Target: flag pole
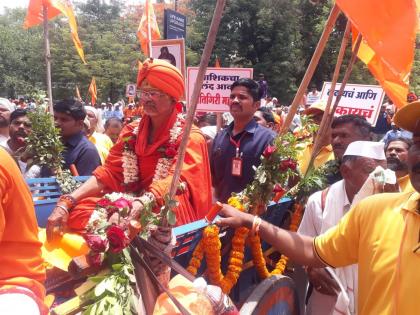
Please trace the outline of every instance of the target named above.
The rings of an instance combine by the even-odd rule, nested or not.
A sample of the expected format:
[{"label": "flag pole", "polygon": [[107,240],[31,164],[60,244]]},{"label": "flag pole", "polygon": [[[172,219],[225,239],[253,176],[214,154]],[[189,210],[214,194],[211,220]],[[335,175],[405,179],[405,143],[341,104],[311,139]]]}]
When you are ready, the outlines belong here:
[{"label": "flag pole", "polygon": [[311,60],[300,85],[298,89],[291,105],[287,116],[280,132],[283,134],[287,132],[290,125],[297,111],[299,103],[302,99],[305,92],[312,78],[320,59],[326,45],[328,39],[332,31],[336,21],[340,13],[340,10],[337,4],[334,4],[329,16],[322,34]]},{"label": "flag pole", "polygon": [[147,18],[147,22],[148,30],[147,28],[148,34],[148,43],[149,57],[151,58],[153,57],[152,52],[152,39],[151,32],[150,17],[149,4],[149,0],[146,1]]},{"label": "flag pole", "polygon": [[[311,157],[306,173],[312,168],[315,158],[318,154],[321,149],[323,140],[327,136],[327,132],[330,126],[332,119],[331,119],[334,114],[331,110],[331,106],[334,93],[329,93],[326,107],[322,118],[318,132],[316,136],[314,136],[314,145]],[[331,91],[335,91],[336,84],[338,80],[344,57],[347,46],[350,39],[351,22],[347,21],[346,27],[341,44],[338,56],[331,83]]]},{"label": "flag pole", "polygon": [[44,50],[45,54],[46,72],[47,88],[48,104],[49,110],[51,114],[52,116],[53,114],[52,96],[51,73],[51,57],[49,41],[48,17],[48,6],[45,4],[43,4],[43,21],[44,43]]},{"label": "flag pole", "polygon": [[[321,126],[323,129],[320,128],[320,132],[316,138],[314,148],[309,165],[307,172],[311,167],[316,156],[317,156],[318,152],[321,148],[321,143],[322,139],[321,137],[325,135],[328,129],[330,128],[335,111],[343,94],[345,88],[348,80],[351,74],[360,46],[362,38],[361,34],[359,33],[355,43],[349,63],[347,66],[343,79],[341,83],[339,92],[334,102],[334,105],[331,110],[330,114],[322,127],[322,120],[321,122]],[[332,95],[335,93],[330,93],[328,101],[332,100]],[[335,88],[331,87],[331,91],[335,91]],[[324,117],[327,112],[327,109],[324,113]]]},{"label": "flag pole", "polygon": [[[181,171],[189,138],[198,101],[205,74],[215,42],[219,26],[222,18],[226,0],[217,0],[212,20],[205,45],[202,55],[191,99],[187,112],[186,123],[178,153],[176,165],[170,188],[169,195],[172,200],[177,190]],[[167,225],[166,216],[163,217],[163,225]]]}]

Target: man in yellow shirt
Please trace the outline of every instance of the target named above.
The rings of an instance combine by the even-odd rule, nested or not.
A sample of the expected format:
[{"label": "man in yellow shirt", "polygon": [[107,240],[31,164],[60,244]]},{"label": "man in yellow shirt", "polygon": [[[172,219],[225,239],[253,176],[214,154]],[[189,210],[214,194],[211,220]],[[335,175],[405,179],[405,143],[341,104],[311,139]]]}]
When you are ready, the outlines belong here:
[{"label": "man in yellow shirt", "polygon": [[403,138],[397,138],[388,142],[385,147],[385,155],[386,153],[388,168],[396,172],[397,179],[399,186],[401,192],[410,192],[415,191],[411,184],[408,172],[408,167],[407,162],[408,152],[412,144],[411,139]]},{"label": "man in yellow shirt", "polygon": [[420,308],[420,301],[417,287],[420,282],[420,182],[420,102],[414,102],[400,109],[394,117],[394,122],[400,127],[413,133],[413,144],[409,150],[407,161],[411,182],[416,192],[380,194],[366,198],[349,211],[337,225],[314,239],[283,230],[263,221],[260,225],[258,219],[249,214],[240,212],[226,204],[221,213],[225,218],[219,220],[218,224],[235,227],[244,226],[258,230],[262,239],[275,246],[278,250],[297,262],[307,266],[320,267],[328,266],[339,267],[359,263],[359,279],[358,314],[416,314]]}]

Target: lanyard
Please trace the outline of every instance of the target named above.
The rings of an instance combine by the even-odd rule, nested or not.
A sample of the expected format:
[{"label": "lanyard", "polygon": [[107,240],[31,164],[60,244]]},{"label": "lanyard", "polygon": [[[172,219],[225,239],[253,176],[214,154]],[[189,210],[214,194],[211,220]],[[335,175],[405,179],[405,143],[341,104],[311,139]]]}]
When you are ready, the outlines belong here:
[{"label": "lanyard", "polygon": [[246,132],[244,132],[241,136],[238,141],[235,141],[232,136],[230,136],[230,140],[231,144],[233,144],[236,148],[236,158],[239,158],[240,156],[240,143],[244,136],[245,136]]}]

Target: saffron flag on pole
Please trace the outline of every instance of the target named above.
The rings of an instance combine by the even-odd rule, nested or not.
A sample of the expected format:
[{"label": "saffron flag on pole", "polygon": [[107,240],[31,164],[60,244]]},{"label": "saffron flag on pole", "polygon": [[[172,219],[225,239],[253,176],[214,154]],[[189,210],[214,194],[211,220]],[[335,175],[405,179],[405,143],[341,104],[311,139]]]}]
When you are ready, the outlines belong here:
[{"label": "saffron flag on pole", "polygon": [[93,76],[88,90],[91,96],[91,104],[93,107],[96,103],[97,97],[97,92],[96,81],[94,77]]},{"label": "saffron flag on pole", "polygon": [[149,47],[149,43],[153,40],[157,40],[161,38],[160,33],[152,3],[148,0],[146,1],[144,9],[143,14],[140,21],[137,33],[141,48],[143,52],[146,56],[150,56]]},{"label": "saffron flag on pole", "polygon": [[220,60],[219,59],[217,55],[216,57],[215,64],[215,68],[221,68]]},{"label": "saffron flag on pole", "polygon": [[65,15],[68,19],[70,27],[72,39],[74,43],[76,49],[82,61],[86,64],[84,53],[81,42],[79,38],[77,28],[77,24],[73,9],[70,0],[30,0],[26,17],[24,24],[24,28],[29,28],[43,23],[43,5],[46,5],[48,9],[48,20],[53,18],[60,14]]},{"label": "saffron flag on pole", "polygon": [[415,3],[419,4],[419,0],[340,0],[336,0],[337,4],[351,22],[353,27],[353,33],[354,39],[360,31],[363,39],[357,56],[365,63],[372,74],[379,82],[387,94],[397,107],[403,107],[407,102],[407,96],[409,89],[409,78],[414,59],[414,54],[416,34],[418,26],[418,9]]}]

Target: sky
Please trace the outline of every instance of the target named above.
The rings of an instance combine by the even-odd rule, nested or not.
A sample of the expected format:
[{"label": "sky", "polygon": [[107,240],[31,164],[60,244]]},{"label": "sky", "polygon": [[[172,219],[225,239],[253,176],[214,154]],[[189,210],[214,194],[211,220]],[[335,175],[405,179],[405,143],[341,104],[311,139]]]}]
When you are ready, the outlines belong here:
[{"label": "sky", "polygon": [[[29,0],[0,0],[0,14],[4,13],[4,7],[14,8],[19,7],[25,8],[28,6],[29,2]],[[144,3],[144,0],[127,0],[125,1],[129,4]],[[152,0],[153,4],[155,1]],[[80,0],[78,1],[82,1],[84,0]]]}]

